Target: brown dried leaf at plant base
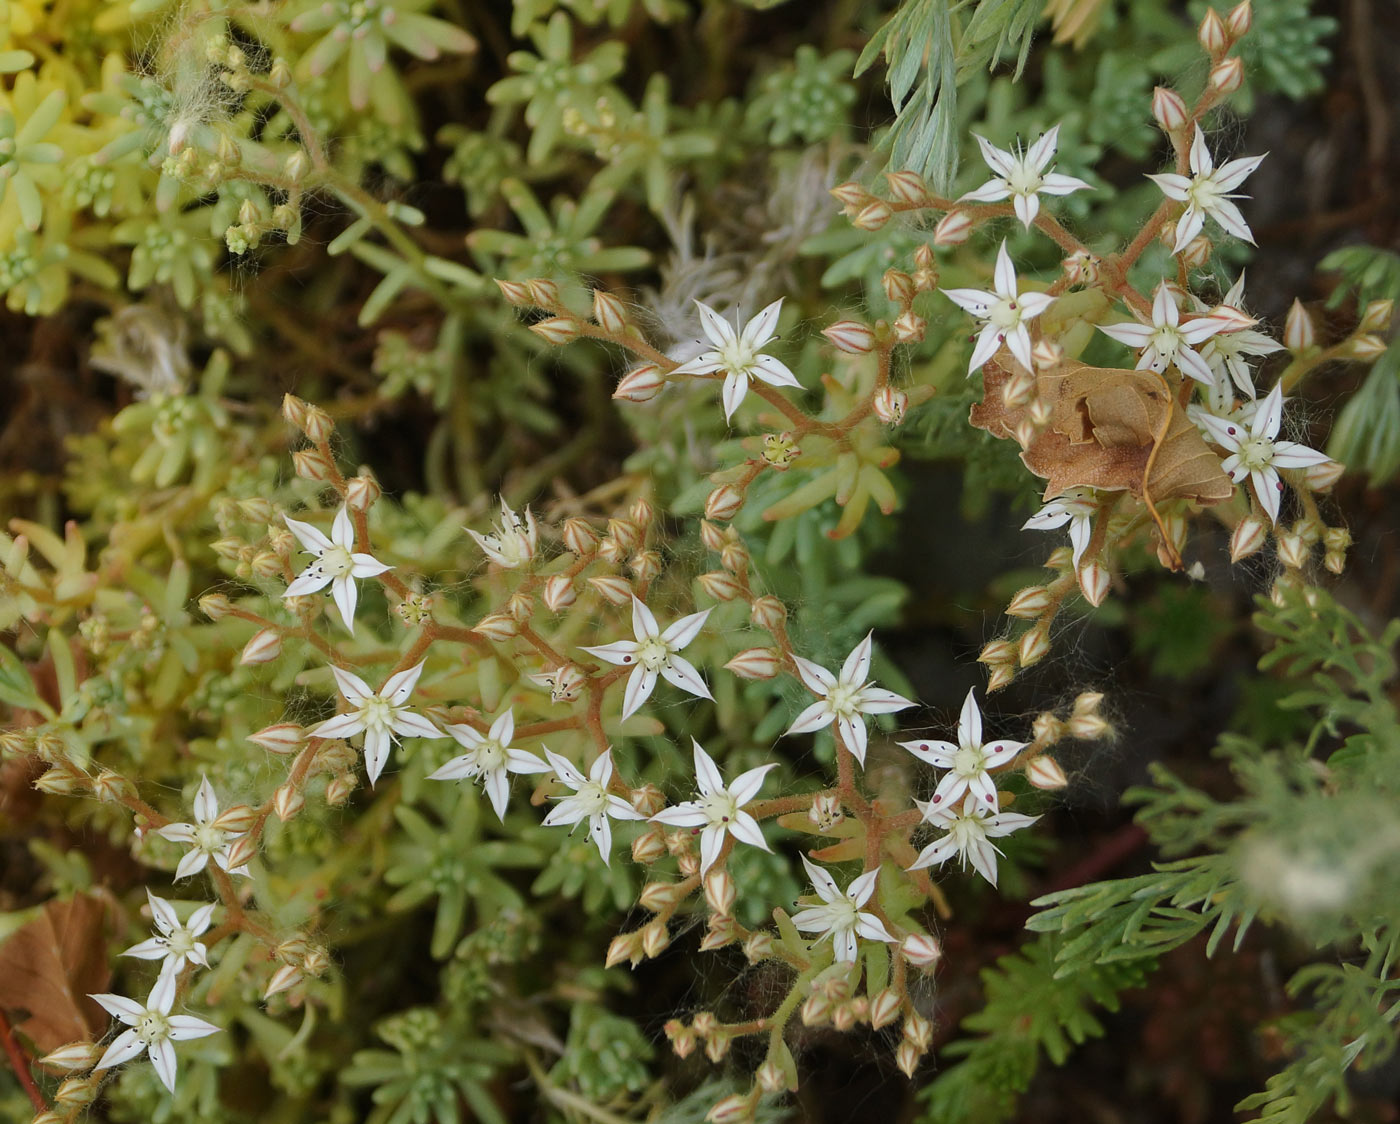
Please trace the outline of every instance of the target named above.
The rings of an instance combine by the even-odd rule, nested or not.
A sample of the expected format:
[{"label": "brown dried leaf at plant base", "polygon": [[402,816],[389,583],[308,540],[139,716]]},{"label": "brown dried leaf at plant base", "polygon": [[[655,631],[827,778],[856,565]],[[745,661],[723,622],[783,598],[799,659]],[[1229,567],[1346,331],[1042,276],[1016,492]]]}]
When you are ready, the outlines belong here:
[{"label": "brown dried leaf at plant base", "polygon": [[[1050,422],[1022,452],[1022,460],[1031,471],[1047,480],[1046,499],[1073,487],[1091,487],[1109,491],[1127,491],[1139,499],[1143,496],[1143,479],[1159,427],[1170,404],[1158,377],[1146,372],[1065,363],[1054,373],[1037,375],[1037,391],[1051,406]],[[1221,502],[1233,495],[1234,487],[1221,469],[1219,460],[1181,409],[1174,408],[1147,482],[1154,504],[1179,497],[1207,505]],[[1006,408],[1002,400],[1002,388],[1010,375],[995,359],[984,366],[985,400],[971,407],[970,422],[998,437],[1013,438],[1029,407]]]},{"label": "brown dried leaf at plant base", "polygon": [[11,1012],[25,1012],[27,1016],[16,1024],[16,1030],[31,1040],[39,1053],[48,1053],[67,1043],[97,1037],[109,1026],[109,1016],[87,995],[107,991],[110,979],[107,942],[111,906],[105,899],[81,893],[66,901],[47,902],[38,916],[14,932],[0,947],[0,1007]]}]

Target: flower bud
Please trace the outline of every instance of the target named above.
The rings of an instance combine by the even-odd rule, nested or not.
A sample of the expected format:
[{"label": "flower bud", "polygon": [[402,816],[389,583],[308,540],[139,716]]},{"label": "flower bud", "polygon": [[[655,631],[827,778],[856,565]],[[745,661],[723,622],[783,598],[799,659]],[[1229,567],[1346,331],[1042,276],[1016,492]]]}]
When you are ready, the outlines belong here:
[{"label": "flower bud", "polygon": [[1042,429],[1048,425],[1053,415],[1053,406],[1045,398],[1037,397],[1029,405],[1027,409],[1028,419],[1038,429]]},{"label": "flower bud", "polygon": [[1342,551],[1327,550],[1324,554],[1323,565],[1329,572],[1339,575],[1345,571],[1346,553]]},{"label": "flower bud", "polygon": [[906,170],[895,172],[886,172],[885,177],[888,182],[891,196],[899,202],[914,206],[921,206],[927,204],[929,197],[929,191],[925,180],[916,172]]},{"label": "flower bud", "polygon": [[529,307],[533,304],[529,291],[525,285],[521,283],[497,278],[495,282],[498,286],[505,300],[514,307]]},{"label": "flower bud", "polygon": [[258,812],[247,804],[236,804],[224,810],[212,822],[212,826],[229,833],[240,833],[248,831],[258,819]]},{"label": "flower bud", "polygon": [[913,1078],[918,1068],[922,1054],[913,1044],[906,1040],[902,1040],[896,1049],[895,1056],[897,1066],[908,1078]]},{"label": "flower bud", "polygon": [[540,278],[526,280],[525,285],[531,301],[537,306],[543,308],[552,308],[560,305],[561,299],[558,285],[552,280]]},{"label": "flower bud", "polygon": [[891,269],[883,273],[882,282],[886,295],[891,302],[902,306],[910,304],[918,293],[914,280],[909,274],[899,270]]},{"label": "flower bud", "polygon": [[296,752],[304,743],[306,735],[302,727],[292,723],[278,723],[264,728],[249,736],[248,740],[274,754],[285,755]]},{"label": "flower bud", "polygon": [[270,578],[278,575],[282,572],[283,559],[275,552],[270,550],[256,553],[248,564],[253,575],[264,578]]},{"label": "flower bud", "polygon": [[318,448],[293,451],[292,456],[296,473],[303,478],[315,482],[323,482],[336,478],[337,472],[333,460]]},{"label": "flower bud", "polygon": [[850,1031],[854,1026],[857,1020],[855,1006],[851,1003],[844,1003],[834,1006],[832,1013],[832,1025],[836,1030],[844,1033]]},{"label": "flower bud", "polygon": [[641,906],[654,913],[672,910],[682,900],[683,894],[678,883],[652,882],[644,886],[638,899]]},{"label": "flower bud", "polygon": [[333,778],[327,785],[325,792],[325,802],[330,807],[336,807],[344,804],[359,782],[353,774],[342,774]]},{"label": "flower bud", "polygon": [[1374,334],[1359,334],[1346,341],[1340,351],[1341,357],[1362,361],[1372,360],[1385,353],[1387,346],[1385,340]]},{"label": "flower bud", "polygon": [[636,837],[633,841],[631,848],[631,855],[634,862],[644,865],[648,865],[657,861],[666,855],[664,839],[664,833],[657,827]]},{"label": "flower bud", "polygon": [[101,801],[107,803],[118,803],[125,797],[136,796],[134,787],[130,781],[118,774],[109,770],[103,770],[92,782],[93,793]]},{"label": "flower bud", "polygon": [[509,614],[504,612],[496,612],[484,616],[470,631],[497,643],[507,641],[519,634],[519,622]]},{"label": "flower bud", "polygon": [[519,623],[527,623],[533,614],[533,600],[527,592],[517,590],[507,601],[505,611],[510,617]]},{"label": "flower bud", "polygon": [[615,605],[625,605],[630,603],[632,592],[632,588],[629,582],[625,579],[613,576],[588,578],[589,584],[608,602]]},{"label": "flower bud", "polygon": [[775,1062],[767,1059],[758,1069],[755,1074],[755,1083],[765,1094],[774,1095],[788,1091],[788,1080],[781,1067]]},{"label": "flower bud", "polygon": [[704,1118],[707,1124],[748,1124],[756,1118],[751,1097],[738,1094],[732,1094],[717,1102],[709,1111]]},{"label": "flower bud", "polygon": [[317,406],[304,404],[304,417],[300,427],[307,438],[317,445],[321,445],[328,441],[334,431],[334,422],[326,411]]},{"label": "flower bud", "polygon": [[989,642],[985,645],[977,658],[978,661],[990,666],[1006,663],[1014,663],[1017,657],[1015,645],[1010,640],[1002,639]]},{"label": "flower bud", "polygon": [[594,529],[584,520],[576,516],[565,521],[561,536],[566,549],[577,555],[586,556],[592,554],[596,549],[599,539]]},{"label": "flower bud", "polygon": [[1112,733],[1112,729],[1107,721],[1095,714],[1076,714],[1071,717],[1067,724],[1069,735],[1077,739],[1089,741],[1102,739]]},{"label": "flower bud", "polygon": [[698,581],[705,593],[714,600],[724,602],[733,600],[743,595],[744,587],[732,574],[725,571],[715,571],[700,575]]},{"label": "flower bud", "polygon": [[903,1038],[918,1047],[921,1052],[927,1051],[932,1042],[933,1027],[929,1020],[916,1012],[912,1012],[906,1017],[902,1030]]},{"label": "flower bud", "polygon": [[1013,410],[1027,405],[1035,394],[1036,384],[1034,375],[1017,367],[1002,385],[1001,392],[1003,404]]},{"label": "flower bud", "polygon": [[732,876],[726,869],[713,869],[704,877],[704,892],[706,900],[712,910],[719,915],[726,916],[731,914],[737,895],[736,887]]},{"label": "flower bud", "polygon": [[658,918],[649,924],[643,929],[641,948],[646,957],[655,958],[669,945],[670,941],[668,928],[665,922]]},{"label": "flower bud", "polygon": [[749,565],[750,557],[747,549],[741,541],[735,540],[726,542],[721,551],[721,563],[724,568],[736,574],[740,574],[746,571]]},{"label": "flower bud", "polygon": [[330,959],[328,950],[322,945],[311,945],[302,960],[303,971],[309,976],[320,977],[330,968]]},{"label": "flower bud", "polygon": [[280,656],[282,648],[282,636],[276,628],[265,628],[256,633],[245,645],[240,656],[240,664],[249,665],[271,662]]},{"label": "flower bud", "polygon": [[778,652],[771,648],[756,647],[744,650],[728,661],[724,666],[740,678],[748,680],[764,680],[774,678],[782,668]]},{"label": "flower bud", "polygon": [[772,633],[784,628],[787,617],[787,610],[781,601],[773,595],[765,595],[756,599],[751,606],[750,619],[755,626]]},{"label": "flower bud", "polygon": [[1217,12],[1211,7],[1200,23],[1198,29],[1198,40],[1205,51],[1214,58],[1228,49],[1229,43],[1224,23]]},{"label": "flower bud", "polygon": [[1051,606],[1051,599],[1048,589],[1043,586],[1032,586],[1020,590],[1013,598],[1005,610],[1008,615],[1024,619],[1036,619]]},{"label": "flower bud", "polygon": [[905,391],[886,386],[876,392],[872,400],[872,409],[877,418],[887,425],[899,427],[904,421],[908,405],[908,396]]},{"label": "flower bud", "polygon": [[729,521],[739,511],[744,502],[744,494],[730,484],[724,484],[714,489],[708,497],[705,505],[704,514],[707,519],[718,521]]},{"label": "flower bud", "polygon": [[1034,720],[1032,726],[1033,741],[1040,746],[1047,746],[1055,744],[1063,737],[1066,731],[1066,725],[1051,712],[1046,711],[1039,714]]},{"label": "flower bud", "polygon": [[1025,633],[1018,644],[1017,655],[1020,666],[1029,667],[1039,662],[1049,652],[1050,644],[1047,625],[1038,624]]},{"label": "flower bud", "polygon": [[1102,604],[1110,589],[1111,575],[1107,567],[1095,560],[1080,568],[1077,574],[1081,590],[1085,598],[1092,606],[1097,607]]},{"label": "flower bud", "polygon": [[572,578],[566,574],[556,574],[547,579],[543,587],[542,598],[547,607],[556,613],[573,605],[577,599],[577,592]]},{"label": "flower bud", "polygon": [[564,703],[576,700],[584,685],[586,678],[580,669],[573,664],[566,664],[545,673],[530,675],[531,680],[539,683],[550,691],[551,701],[555,703]]},{"label": "flower bud", "polygon": [[1209,262],[1213,249],[1213,243],[1205,234],[1198,234],[1181,251],[1179,259],[1188,270],[1204,268]]},{"label": "flower bud", "polygon": [[1188,124],[1189,114],[1185,101],[1173,89],[1159,86],[1154,89],[1152,100],[1152,111],[1155,119],[1164,132],[1170,133],[1184,128]]},{"label": "flower bud", "polygon": [[906,937],[900,946],[900,953],[908,963],[920,968],[931,968],[942,958],[941,944],[930,935],[915,933]]},{"label": "flower bud", "polygon": [[1241,0],[1229,13],[1226,19],[1226,31],[1232,43],[1247,34],[1253,24],[1253,17],[1251,0]]},{"label": "flower bud", "polygon": [[612,398],[639,403],[650,401],[656,397],[666,385],[666,380],[657,364],[645,364],[634,369],[622,377],[613,393]]},{"label": "flower bud", "polygon": [[64,796],[73,794],[83,789],[85,778],[60,765],[55,765],[37,779],[34,783],[33,787],[46,794]]},{"label": "flower bud", "polygon": [[913,343],[922,341],[925,337],[927,322],[924,318],[913,313],[912,309],[908,309],[896,319],[893,326],[896,338],[902,343]]},{"label": "flower bud", "polygon": [[936,224],[933,236],[933,245],[942,248],[950,247],[967,241],[973,226],[972,218],[964,211],[954,210],[949,212]]},{"label": "flower bud", "polygon": [[1001,664],[990,669],[986,690],[989,694],[1004,687],[1014,680],[1016,672],[1015,664]]},{"label": "flower bud", "polygon": [[629,801],[634,809],[644,817],[648,818],[655,815],[664,809],[667,803],[665,795],[656,785],[648,783],[630,792]]},{"label": "flower bud", "polygon": [[290,964],[282,964],[273,975],[263,993],[264,1000],[268,999],[281,992],[288,990],[303,981],[303,974],[298,968]]},{"label": "flower bud", "polygon": [[1244,78],[1244,67],[1243,60],[1236,56],[1225,59],[1212,68],[1209,77],[1209,85],[1221,94],[1230,94],[1241,88]]},{"label": "flower bud", "polygon": [[595,290],[593,294],[593,316],[597,324],[605,330],[616,335],[624,334],[628,331],[629,325],[625,306],[622,301],[615,296],[602,290]]},{"label": "flower bud", "polygon": [[1316,331],[1312,317],[1296,297],[1286,317],[1283,341],[1290,352],[1301,354],[1311,351],[1316,345]]},{"label": "flower bud", "polygon": [[305,798],[298,788],[289,783],[279,786],[275,792],[273,804],[275,813],[282,822],[286,822],[303,809],[305,805]]},{"label": "flower bud", "polygon": [[282,414],[286,421],[299,429],[304,429],[305,422],[308,405],[305,401],[294,395],[288,393],[284,395],[282,406]]},{"label": "flower bud", "polygon": [[561,346],[572,342],[580,336],[580,325],[571,317],[551,317],[528,326],[530,330],[552,345]]},{"label": "flower bud", "polygon": [[229,870],[235,870],[244,866],[257,855],[257,844],[253,837],[245,834],[240,836],[233,840],[226,859]]},{"label": "flower bud", "polygon": [[1389,299],[1371,301],[1366,305],[1358,324],[1358,331],[1367,332],[1377,332],[1384,331],[1389,326],[1393,313],[1394,301]]},{"label": "flower bud", "polygon": [[866,325],[856,320],[843,320],[834,323],[820,333],[829,340],[839,351],[850,354],[866,354],[875,347],[875,333]]},{"label": "flower bud", "polygon": [[1258,552],[1265,544],[1268,538],[1269,527],[1263,520],[1254,515],[1248,515],[1237,524],[1232,534],[1230,542],[1230,557],[1233,564]]},{"label": "flower bud", "polygon": [[1048,754],[1042,753],[1031,760],[1025,769],[1025,775],[1032,786],[1044,790],[1054,790],[1066,787],[1067,779],[1062,769],[1054,758]]},{"label": "flower bud", "polygon": [[1339,462],[1330,460],[1307,466],[1302,473],[1305,486],[1311,491],[1321,493],[1329,491],[1341,477],[1345,470],[1345,466]]},{"label": "flower bud", "polygon": [[[634,965],[641,960],[639,932],[619,934],[612,939],[606,952],[605,967],[611,968],[625,961],[631,961]],[[687,1049],[693,1048],[694,1040],[691,1035]]]},{"label": "flower bud", "polygon": [[649,583],[659,577],[663,568],[660,554],[652,549],[635,554],[629,561],[628,565],[636,581]]},{"label": "flower bud", "polygon": [[1064,349],[1057,341],[1049,339],[1040,339],[1032,349],[1032,361],[1036,370],[1043,373],[1052,372],[1059,368],[1064,359]]},{"label": "flower bud", "polygon": [[902,1006],[902,999],[899,993],[892,988],[884,988],[870,1003],[869,1014],[871,1025],[875,1030],[891,1024],[899,1017]]},{"label": "flower bud", "polygon": [[96,1077],[70,1077],[61,1082],[54,1095],[54,1102],[66,1109],[71,1110],[88,1105],[95,1099],[101,1079]]},{"label": "flower bud", "polygon": [[95,1044],[84,1041],[77,1041],[63,1046],[39,1059],[39,1064],[50,1068],[69,1072],[90,1070],[103,1054],[103,1049]]},{"label": "flower bud", "polygon": [[889,204],[883,200],[875,199],[860,209],[851,221],[856,228],[867,231],[873,231],[878,230],[886,224],[892,216],[893,212]]},{"label": "flower bud", "polygon": [[350,478],[347,482],[345,501],[350,510],[367,511],[381,496],[381,488],[372,475],[366,473]]},{"label": "flower bud", "polygon": [[830,194],[847,208],[864,206],[868,202],[875,197],[859,184],[852,181],[848,181],[830,189]]},{"label": "flower bud", "polygon": [[663,1029],[667,1039],[671,1042],[673,1050],[679,1058],[684,1058],[692,1052],[696,1043],[696,1038],[693,1032],[679,1019],[672,1019],[667,1021]]},{"label": "flower bud", "polygon": [[760,931],[750,934],[743,943],[744,954],[750,963],[755,963],[773,956],[773,940],[771,934],[765,931]]},{"label": "flower bud", "polygon": [[1298,570],[1305,568],[1311,550],[1300,536],[1290,532],[1283,532],[1276,535],[1278,559],[1286,568]]},{"label": "flower bud", "polygon": [[820,991],[809,996],[802,1004],[800,1010],[800,1017],[805,1026],[818,1026],[828,1021],[832,1010],[832,1000]]},{"label": "flower bud", "polygon": [[808,819],[822,834],[831,834],[836,826],[844,820],[844,810],[840,797],[833,793],[824,793],[814,797],[807,814]]},{"label": "flower bud", "polygon": [[709,920],[707,932],[700,942],[699,950],[703,952],[715,951],[732,943],[736,939],[737,929],[735,920],[731,917],[712,914]]}]

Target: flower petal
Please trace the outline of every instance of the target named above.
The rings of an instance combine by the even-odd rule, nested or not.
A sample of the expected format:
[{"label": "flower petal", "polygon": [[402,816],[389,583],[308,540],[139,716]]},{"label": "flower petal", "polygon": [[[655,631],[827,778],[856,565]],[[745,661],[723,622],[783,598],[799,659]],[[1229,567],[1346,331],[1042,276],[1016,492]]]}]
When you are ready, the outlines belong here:
[{"label": "flower petal", "polygon": [[318,528],[306,523],[284,515],[284,522],[307,551],[319,556],[332,548],[334,544]]},{"label": "flower petal", "polygon": [[784,299],[780,298],[767,306],[748,321],[740,335],[740,343],[756,350],[773,339]]},{"label": "flower petal", "polygon": [[416,665],[394,674],[386,680],[380,692],[381,697],[396,705],[404,703],[412,693],[425,665],[425,659]]},{"label": "flower petal", "polygon": [[703,332],[717,348],[723,349],[737,342],[738,336],[733,327],[722,317],[706,304],[697,300],[694,302],[699,310]]},{"label": "flower petal", "polygon": [[371,787],[373,788],[386,762],[392,746],[392,741],[387,731],[381,729],[367,730],[364,741],[364,757],[367,774]]},{"label": "flower petal", "polygon": [[831,672],[813,662],[798,656],[794,656],[801,680],[814,694],[825,696],[836,685],[837,679]]},{"label": "flower petal", "polygon": [[346,628],[353,636],[354,628],[354,615],[358,597],[358,593],[354,578],[349,574],[343,574],[332,581],[332,595]]},{"label": "flower petal", "polygon": [[331,670],[341,694],[351,705],[357,707],[365,700],[374,696],[374,692],[363,679],[346,669],[332,665]]},{"label": "flower petal", "polygon": [[146,1050],[146,1044],[138,1038],[134,1030],[126,1030],[117,1036],[110,1044],[94,1067],[95,1070],[109,1069],[132,1060]]},{"label": "flower petal", "polygon": [[688,661],[681,656],[673,655],[666,666],[661,669],[660,675],[674,685],[698,697],[713,701],[713,696],[697,669]]},{"label": "flower petal", "polygon": [[696,739],[692,738],[693,758],[699,792],[705,796],[724,791],[723,779],[713,760]]},{"label": "flower petal", "polygon": [[679,651],[688,646],[699,633],[712,610],[708,609],[679,618],[659,635],[673,651]]},{"label": "flower petal", "polygon": [[647,700],[654,691],[658,676],[656,672],[648,670],[639,664],[629,675],[625,689],[622,719],[625,720],[635,713]]}]

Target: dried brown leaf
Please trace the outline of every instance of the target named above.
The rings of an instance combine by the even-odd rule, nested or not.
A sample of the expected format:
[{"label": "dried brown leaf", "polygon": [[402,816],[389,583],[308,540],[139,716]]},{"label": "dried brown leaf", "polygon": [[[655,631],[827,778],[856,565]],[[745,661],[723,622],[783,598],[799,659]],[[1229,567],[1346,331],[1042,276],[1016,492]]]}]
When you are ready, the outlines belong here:
[{"label": "dried brown leaf", "polygon": [[15,1027],[33,1042],[39,1053],[48,1053],[67,1043],[100,1035],[111,1021],[106,1014],[88,995],[105,991],[111,979],[106,945],[110,907],[105,899],[81,893],[66,901],[46,902],[39,916],[14,932],[0,947],[0,1006],[8,1011],[27,1014]]}]

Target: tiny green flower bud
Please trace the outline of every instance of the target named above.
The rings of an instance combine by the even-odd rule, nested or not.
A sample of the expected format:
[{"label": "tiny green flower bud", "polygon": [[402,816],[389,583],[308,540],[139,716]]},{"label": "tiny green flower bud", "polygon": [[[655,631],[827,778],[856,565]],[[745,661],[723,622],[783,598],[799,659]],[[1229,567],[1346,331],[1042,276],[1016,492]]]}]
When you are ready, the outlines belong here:
[{"label": "tiny green flower bud", "polygon": [[1387,347],[1386,341],[1376,334],[1359,334],[1346,341],[1341,351],[1342,357],[1363,361],[1373,360],[1386,352]]},{"label": "tiny green flower bud", "polygon": [[268,73],[268,81],[275,88],[280,90],[285,89],[291,85],[293,78],[290,65],[286,59],[279,56],[274,58]]},{"label": "tiny green flower bud", "polygon": [[1364,332],[1380,332],[1388,328],[1393,314],[1394,301],[1389,299],[1371,301],[1366,305],[1358,325],[1358,330]]}]

